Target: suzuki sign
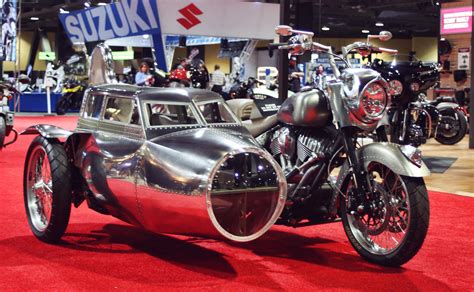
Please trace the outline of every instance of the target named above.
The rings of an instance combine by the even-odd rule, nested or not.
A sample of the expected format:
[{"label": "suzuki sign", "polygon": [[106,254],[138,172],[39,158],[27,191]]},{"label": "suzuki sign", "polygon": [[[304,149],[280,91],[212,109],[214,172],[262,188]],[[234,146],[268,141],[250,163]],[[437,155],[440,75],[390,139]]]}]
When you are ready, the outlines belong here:
[{"label": "suzuki sign", "polygon": [[235,0],[197,0],[193,1],[177,0],[123,0],[112,4],[59,15],[65,30],[72,42],[92,42],[129,36],[148,34],[154,35],[159,34],[191,35],[229,37],[260,39],[272,39],[274,35],[274,28],[279,22],[279,4],[252,2],[246,2]]}]

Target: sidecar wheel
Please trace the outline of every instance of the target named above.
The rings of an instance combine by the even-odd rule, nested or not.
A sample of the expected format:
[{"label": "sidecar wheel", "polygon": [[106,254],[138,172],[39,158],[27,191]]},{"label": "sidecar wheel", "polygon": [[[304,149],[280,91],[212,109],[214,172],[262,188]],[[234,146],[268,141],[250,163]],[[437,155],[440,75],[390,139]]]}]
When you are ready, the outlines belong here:
[{"label": "sidecar wheel", "polygon": [[[460,111],[455,111],[454,116],[450,113],[444,113],[441,110],[441,115],[442,115],[440,124],[438,127],[437,134],[435,138],[439,143],[446,145],[453,145],[457,143],[462,140],[467,132],[467,120],[463,113],[459,112]],[[446,125],[450,128],[445,130]]]},{"label": "sidecar wheel", "polygon": [[6,135],[6,127],[5,120],[3,116],[0,116],[0,151],[3,148]]},{"label": "sidecar wheel", "polygon": [[[370,194],[372,197],[369,201],[371,205],[370,211],[361,214],[356,211],[360,203],[355,199],[354,192],[356,191],[350,178],[343,189],[345,193],[345,199],[340,200],[341,215],[345,232],[352,245],[359,254],[370,262],[386,266],[398,266],[402,265],[414,257],[421,247],[427,234],[429,222],[429,205],[427,189],[422,178],[405,177],[395,173],[389,167],[379,163],[370,163],[368,171],[369,175],[373,176],[372,184],[375,191]],[[349,202],[353,207],[349,210]]]},{"label": "sidecar wheel", "polygon": [[28,150],[25,163],[24,176],[24,202],[29,225],[34,235],[41,240],[50,243],[55,243],[59,241],[66,230],[69,220],[71,208],[71,168],[65,151],[62,145],[58,142],[48,140],[38,135],[32,142]]}]

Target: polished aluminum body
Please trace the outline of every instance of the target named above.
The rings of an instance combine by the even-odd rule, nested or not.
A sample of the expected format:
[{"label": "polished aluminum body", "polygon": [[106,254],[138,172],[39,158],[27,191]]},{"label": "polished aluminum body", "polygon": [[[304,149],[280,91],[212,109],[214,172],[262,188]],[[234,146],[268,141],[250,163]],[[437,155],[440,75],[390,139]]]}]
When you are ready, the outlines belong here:
[{"label": "polished aluminum body", "polygon": [[[237,241],[248,241],[259,237],[273,225],[283,209],[286,198],[286,182],[280,167],[266,151],[262,149],[240,122],[210,123],[200,114],[203,107],[214,102],[226,107],[221,97],[213,92],[194,89],[177,89],[145,88],[116,84],[90,88],[84,99],[77,128],[72,132],[48,125],[37,125],[26,130],[23,134],[39,134],[50,139],[66,137],[65,147],[80,175],[76,180],[85,182],[88,191],[86,199],[93,208],[154,232],[201,235],[206,236],[220,236]],[[172,103],[185,106],[195,115],[196,123],[187,125],[150,126],[150,103]],[[108,113],[106,108],[114,97],[134,103],[141,117],[134,124],[107,119]],[[87,116],[87,108],[94,102],[94,98],[103,101],[96,107],[97,117]],[[131,111],[123,107],[121,111],[131,115]]]}]

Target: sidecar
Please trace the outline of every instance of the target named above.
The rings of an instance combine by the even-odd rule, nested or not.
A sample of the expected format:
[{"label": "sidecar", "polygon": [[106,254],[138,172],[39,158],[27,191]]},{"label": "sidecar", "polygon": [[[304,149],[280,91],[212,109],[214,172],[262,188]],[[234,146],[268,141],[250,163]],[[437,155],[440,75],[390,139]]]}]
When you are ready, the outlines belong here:
[{"label": "sidecar", "polygon": [[281,169],[269,154],[260,147],[218,94],[208,91],[196,89],[162,88],[147,88],[118,84],[105,84],[91,87],[85,94],[76,130],[70,131],[51,125],[36,125],[28,128],[22,134],[37,135],[28,149],[24,173],[24,191],[25,207],[30,227],[36,237],[47,242],[57,242],[66,230],[72,205],[77,207],[85,202],[89,208],[104,214],[108,214],[134,225],[153,232],[219,237],[241,242],[256,239],[267,231],[279,217],[286,199],[286,182]]}]

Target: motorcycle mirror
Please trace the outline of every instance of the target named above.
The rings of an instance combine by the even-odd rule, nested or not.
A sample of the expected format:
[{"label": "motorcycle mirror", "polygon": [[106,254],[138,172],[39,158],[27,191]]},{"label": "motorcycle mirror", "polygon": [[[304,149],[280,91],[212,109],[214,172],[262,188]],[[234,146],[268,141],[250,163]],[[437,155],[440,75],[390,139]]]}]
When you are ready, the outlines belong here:
[{"label": "motorcycle mirror", "polygon": [[391,39],[392,37],[392,33],[388,31],[381,31],[379,34],[378,38],[382,41],[387,41]]},{"label": "motorcycle mirror", "polygon": [[281,36],[291,36],[293,34],[293,30],[290,26],[286,25],[277,25],[275,29],[276,34],[280,35]]}]

